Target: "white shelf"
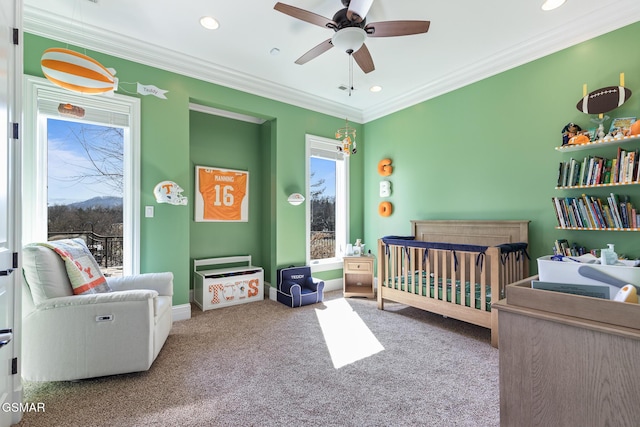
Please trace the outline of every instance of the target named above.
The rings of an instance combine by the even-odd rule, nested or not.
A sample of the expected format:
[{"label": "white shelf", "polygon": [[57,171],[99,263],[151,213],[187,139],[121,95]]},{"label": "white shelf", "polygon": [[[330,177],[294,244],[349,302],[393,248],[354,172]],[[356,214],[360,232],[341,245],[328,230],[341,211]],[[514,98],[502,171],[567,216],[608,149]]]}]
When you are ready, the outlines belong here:
[{"label": "white shelf", "polygon": [[577,227],[561,227],[557,226],[556,229],[567,230],[590,231],[614,231],[631,232],[635,232],[640,231],[640,228],[599,228]]},{"label": "white shelf", "polygon": [[569,152],[590,149],[614,145],[618,145],[629,142],[640,141],[640,135],[635,135],[633,136],[628,136],[620,138],[615,138],[608,140],[600,140],[592,141],[583,144],[567,145],[555,147],[556,150],[562,152]]},{"label": "white shelf", "polygon": [[609,183],[600,184],[586,185],[564,186],[557,186],[554,188],[560,190],[571,189],[582,189],[595,188],[604,187],[625,186],[636,185],[640,184],[637,180],[633,182],[629,182]]}]

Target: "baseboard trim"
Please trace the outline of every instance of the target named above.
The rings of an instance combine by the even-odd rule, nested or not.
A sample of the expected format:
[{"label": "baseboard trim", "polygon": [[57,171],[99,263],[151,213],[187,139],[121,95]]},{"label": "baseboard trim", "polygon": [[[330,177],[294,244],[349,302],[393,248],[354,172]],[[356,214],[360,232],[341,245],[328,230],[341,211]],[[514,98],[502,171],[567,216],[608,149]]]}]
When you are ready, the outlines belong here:
[{"label": "baseboard trim", "polygon": [[174,322],[176,321],[187,320],[191,318],[191,304],[182,304],[180,305],[176,305],[172,307],[172,317]]},{"label": "baseboard trim", "polygon": [[325,280],[324,279],[325,285],[324,291],[331,291],[342,290],[343,288],[343,281],[342,277],[337,279]]},{"label": "baseboard trim", "polygon": [[[191,304],[184,304],[177,306],[173,306],[173,320],[175,321],[191,319]],[[325,280],[325,284],[324,291],[326,292],[330,291],[343,290],[343,281],[342,277],[337,279]],[[277,291],[276,287],[271,287],[269,282],[264,282],[264,288],[265,298],[275,301],[277,301]],[[193,291],[192,288],[189,292],[189,301],[193,303]]]}]

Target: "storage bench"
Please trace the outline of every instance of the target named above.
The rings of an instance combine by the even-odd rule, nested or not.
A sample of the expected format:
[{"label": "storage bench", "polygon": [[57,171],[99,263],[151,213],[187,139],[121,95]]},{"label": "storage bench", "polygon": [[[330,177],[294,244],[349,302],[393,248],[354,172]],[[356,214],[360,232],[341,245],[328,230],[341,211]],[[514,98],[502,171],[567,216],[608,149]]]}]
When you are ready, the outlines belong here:
[{"label": "storage bench", "polygon": [[[204,311],[234,305],[263,300],[264,296],[263,288],[264,272],[261,267],[253,266],[251,262],[251,256],[236,256],[234,257],[227,257],[200,259],[194,260],[194,302]],[[215,266],[218,268],[198,270],[199,267],[211,267]]]}]

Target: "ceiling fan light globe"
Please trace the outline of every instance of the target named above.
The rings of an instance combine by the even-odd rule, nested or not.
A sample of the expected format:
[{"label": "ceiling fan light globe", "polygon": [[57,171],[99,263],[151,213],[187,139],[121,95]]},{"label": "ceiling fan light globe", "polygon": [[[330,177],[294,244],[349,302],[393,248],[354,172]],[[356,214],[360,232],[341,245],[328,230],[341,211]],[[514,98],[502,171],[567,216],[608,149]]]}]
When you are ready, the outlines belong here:
[{"label": "ceiling fan light globe", "polygon": [[333,35],[332,40],[332,44],[336,47],[344,51],[353,53],[359,50],[362,46],[366,38],[366,33],[363,29],[355,27],[348,27],[340,30]]}]

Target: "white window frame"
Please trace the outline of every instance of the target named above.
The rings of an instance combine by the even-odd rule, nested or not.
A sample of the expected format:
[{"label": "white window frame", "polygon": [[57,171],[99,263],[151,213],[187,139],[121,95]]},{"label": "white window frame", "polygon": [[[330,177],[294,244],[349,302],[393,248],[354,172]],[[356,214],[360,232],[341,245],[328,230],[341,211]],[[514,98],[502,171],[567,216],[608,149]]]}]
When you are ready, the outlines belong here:
[{"label": "white window frame", "polygon": [[[116,94],[112,96],[94,95],[84,95],[63,89],[42,78],[26,75],[24,79],[25,98],[24,105],[23,172],[22,176],[23,188],[23,244],[47,240],[47,161],[46,120],[39,119],[38,108],[38,98],[43,97],[58,97],[65,102],[75,103],[92,108],[116,112],[129,115],[128,138],[125,136],[124,154],[123,227],[124,253],[130,255],[123,259],[123,275],[139,274],[140,268],[140,99]],[[95,123],[109,126],[110,123]]]},{"label": "white window frame", "polygon": [[[311,266],[313,271],[328,271],[342,268],[344,253],[349,237],[349,156],[345,156],[337,150],[338,142],[333,139],[307,134],[305,134],[305,164],[306,216],[306,255],[307,265]],[[310,160],[312,156],[312,150],[317,151],[325,151],[328,159],[339,160],[336,166],[336,235],[336,257],[311,261],[310,245],[311,217]],[[313,157],[326,158],[321,155],[314,155]]]}]

